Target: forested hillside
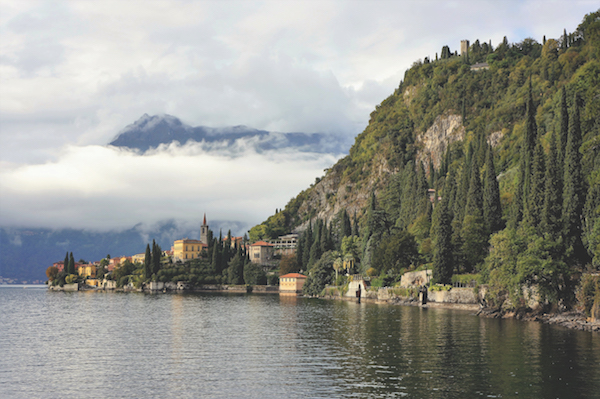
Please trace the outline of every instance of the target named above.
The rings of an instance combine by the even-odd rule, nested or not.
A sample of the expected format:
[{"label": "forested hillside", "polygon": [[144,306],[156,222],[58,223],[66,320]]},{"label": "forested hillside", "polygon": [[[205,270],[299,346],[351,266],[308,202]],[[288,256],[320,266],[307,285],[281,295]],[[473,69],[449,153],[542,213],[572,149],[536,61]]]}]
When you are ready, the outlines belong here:
[{"label": "forested hillside", "polygon": [[[489,285],[492,299],[522,301],[523,286],[536,285],[543,297],[553,304],[573,301],[574,287],[582,270],[600,268],[600,10],[585,16],[575,31],[556,38],[509,43],[506,38],[497,46],[475,40],[463,56],[444,46],[438,58],[415,61],[396,90],[372,112],[368,127],[356,139],[349,154],[327,170],[325,175],[249,233],[251,240],[274,237],[294,230],[303,232],[297,258],[284,261],[286,270],[303,270],[311,275],[306,285],[309,293],[317,293],[335,278],[334,269],[347,268],[379,278],[385,284],[393,284],[405,270],[425,266],[433,269],[435,282],[448,283],[466,273]],[[474,68],[475,64],[487,62],[487,67]]]}]

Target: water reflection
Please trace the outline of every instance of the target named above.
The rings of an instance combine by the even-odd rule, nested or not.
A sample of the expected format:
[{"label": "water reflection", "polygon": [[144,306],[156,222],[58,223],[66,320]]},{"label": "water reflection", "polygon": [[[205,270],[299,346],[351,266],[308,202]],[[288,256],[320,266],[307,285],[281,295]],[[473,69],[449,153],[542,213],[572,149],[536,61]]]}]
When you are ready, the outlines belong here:
[{"label": "water reflection", "polygon": [[[467,397],[596,398],[600,390],[600,339],[598,335],[533,323],[478,318],[464,311],[383,305],[350,301],[328,301],[276,295],[178,294],[168,295],[29,292],[7,293],[0,290],[0,352],[0,397],[203,397],[208,398],[359,397],[463,398]],[[73,381],[83,381],[86,389],[82,391],[79,384],[63,384],[65,374]]]}]

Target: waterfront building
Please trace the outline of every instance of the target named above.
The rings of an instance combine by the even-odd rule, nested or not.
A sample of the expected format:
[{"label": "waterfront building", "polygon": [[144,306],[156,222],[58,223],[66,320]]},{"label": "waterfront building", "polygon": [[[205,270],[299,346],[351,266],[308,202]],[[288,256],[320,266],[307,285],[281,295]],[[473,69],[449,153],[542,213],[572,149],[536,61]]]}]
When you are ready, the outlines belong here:
[{"label": "waterfront building", "polygon": [[289,273],[279,277],[280,285],[280,289],[279,289],[281,293],[302,293],[302,288],[307,278],[308,277],[299,273]]}]

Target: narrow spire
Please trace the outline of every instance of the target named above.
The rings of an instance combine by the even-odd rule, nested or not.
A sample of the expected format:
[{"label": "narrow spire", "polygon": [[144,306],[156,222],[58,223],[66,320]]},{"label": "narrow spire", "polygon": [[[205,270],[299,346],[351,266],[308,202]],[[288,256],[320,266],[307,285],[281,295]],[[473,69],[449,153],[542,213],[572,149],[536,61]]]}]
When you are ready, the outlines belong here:
[{"label": "narrow spire", "polygon": [[206,215],[204,212],[203,225],[206,225]]}]

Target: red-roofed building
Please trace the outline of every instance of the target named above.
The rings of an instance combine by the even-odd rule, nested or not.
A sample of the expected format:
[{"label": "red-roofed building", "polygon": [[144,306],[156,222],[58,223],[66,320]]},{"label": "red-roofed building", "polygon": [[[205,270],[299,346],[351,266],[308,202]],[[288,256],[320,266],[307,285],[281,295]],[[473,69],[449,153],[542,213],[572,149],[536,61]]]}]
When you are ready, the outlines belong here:
[{"label": "red-roofed building", "polygon": [[289,273],[279,277],[280,285],[280,289],[279,287],[280,292],[285,293],[302,293],[302,288],[307,278],[308,277],[299,273]]},{"label": "red-roofed building", "polygon": [[[63,261],[57,262],[56,262],[51,265],[57,268],[59,272],[62,272],[64,269],[64,262]],[[81,265],[81,264],[76,262],[74,265],[75,267],[75,271],[77,274],[77,270]]]},{"label": "red-roofed building", "polygon": [[259,241],[249,245],[249,254],[251,262],[259,264],[265,264],[272,260],[274,252],[275,246],[271,244],[264,241]]}]

